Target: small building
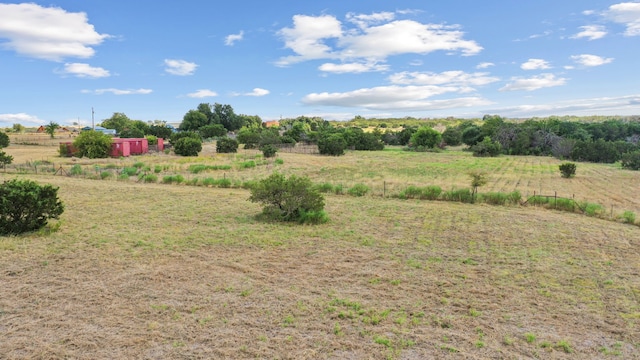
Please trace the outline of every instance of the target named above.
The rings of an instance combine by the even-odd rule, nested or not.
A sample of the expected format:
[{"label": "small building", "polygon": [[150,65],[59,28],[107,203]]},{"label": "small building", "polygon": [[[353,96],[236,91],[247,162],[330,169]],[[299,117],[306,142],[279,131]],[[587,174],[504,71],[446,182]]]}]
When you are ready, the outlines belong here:
[{"label": "small building", "polygon": [[[114,129],[107,129],[103,127],[97,126],[95,126],[95,130],[103,133],[109,135],[115,136],[116,134],[116,130]],[[87,131],[94,130],[94,128],[90,127],[91,126],[87,126],[83,128],[82,127],[81,131]]]},{"label": "small building", "polygon": [[263,122],[263,126],[268,128],[271,127],[279,127],[280,125],[278,120],[273,120],[271,121],[267,121]]}]

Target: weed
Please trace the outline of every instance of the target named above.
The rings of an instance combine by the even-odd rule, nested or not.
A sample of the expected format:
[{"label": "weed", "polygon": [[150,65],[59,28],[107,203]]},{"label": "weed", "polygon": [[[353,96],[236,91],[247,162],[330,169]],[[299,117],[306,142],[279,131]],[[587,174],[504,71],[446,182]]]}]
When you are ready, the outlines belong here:
[{"label": "weed", "polygon": [[244,290],[240,292],[240,296],[245,297],[249,296],[251,293],[251,291],[249,290]]},{"label": "weed", "polygon": [[525,333],[524,336],[527,343],[534,343],[536,340],[536,335],[532,333]]},{"label": "weed", "polygon": [[104,180],[109,178],[113,177],[113,173],[109,171],[102,171],[100,174],[100,178]]},{"label": "weed", "polygon": [[573,351],[569,342],[565,340],[561,340],[556,343],[555,347],[565,352],[566,353],[572,353]]},{"label": "weed", "polygon": [[383,345],[390,348],[391,346],[392,348],[391,340],[380,336],[375,336],[374,338],[374,342],[377,344]]},{"label": "weed", "polygon": [[144,163],[142,162],[137,162],[133,164],[133,167],[139,169],[143,167],[144,165]]},{"label": "weed", "polygon": [[322,193],[328,193],[333,192],[334,188],[332,184],[330,183],[321,183],[323,184],[319,184],[315,185],[315,189]]},{"label": "weed", "polygon": [[284,164],[284,160],[282,158],[279,158],[275,159],[274,163],[278,165],[280,165]]},{"label": "weed", "polygon": [[505,336],[503,339],[503,344],[508,346],[513,345],[514,341],[514,339],[508,336]]},{"label": "weed", "polygon": [[337,321],[334,325],[334,327],[333,331],[334,335],[338,336],[343,335],[343,333],[339,323]]},{"label": "weed", "polygon": [[624,211],[621,217],[622,217],[624,223],[631,224],[635,224],[636,219],[636,215],[634,212],[630,211]]},{"label": "weed", "polygon": [[462,263],[466,265],[479,265],[477,264],[479,263],[474,260],[470,258],[465,258],[467,259],[462,260]]},{"label": "weed", "polygon": [[355,184],[347,191],[349,195],[359,197],[361,197],[365,195],[370,191],[369,187],[363,184]]},{"label": "weed", "polygon": [[79,164],[74,164],[70,169],[69,171],[70,175],[78,176],[83,174],[83,170],[81,165]]},{"label": "weed", "polygon": [[284,326],[293,326],[295,319],[293,315],[290,314],[286,316],[283,321]]},{"label": "weed", "polygon": [[623,344],[621,343],[623,342],[616,342],[615,344],[610,347],[612,348],[605,347],[601,347],[599,350],[602,354],[607,355],[619,356],[622,355],[621,349]]},{"label": "weed", "polygon": [[542,341],[539,346],[542,348],[552,348],[553,344],[548,341]]},{"label": "weed", "polygon": [[467,203],[472,203],[474,199],[471,190],[467,189],[453,189],[442,194],[442,199],[446,201],[458,202]]},{"label": "weed", "polygon": [[138,172],[138,168],[134,167],[126,167],[122,169],[121,174],[124,174],[128,176],[135,176]]},{"label": "weed", "polygon": [[475,342],[475,346],[478,348],[482,348],[485,347],[485,343],[483,341],[479,340]]},{"label": "weed", "polygon": [[469,311],[469,315],[472,317],[478,317],[482,315],[483,314],[479,311],[475,309],[471,308]]},{"label": "weed", "polygon": [[442,345],[441,344],[440,349],[445,350],[451,353],[458,353],[459,351],[459,350],[451,346],[447,345]]}]

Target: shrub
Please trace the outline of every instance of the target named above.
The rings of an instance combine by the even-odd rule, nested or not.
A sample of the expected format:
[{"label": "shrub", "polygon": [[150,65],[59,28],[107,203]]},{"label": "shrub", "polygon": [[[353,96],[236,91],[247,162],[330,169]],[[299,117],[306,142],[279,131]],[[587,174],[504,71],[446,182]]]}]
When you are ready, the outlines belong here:
[{"label": "shrub", "polygon": [[328,193],[333,192],[334,188],[332,184],[327,182],[328,183],[317,184],[315,185],[315,189],[320,192],[323,193]]},{"label": "shrub", "polygon": [[229,138],[222,138],[216,142],[216,152],[221,153],[236,153],[238,149],[239,144],[237,140]]},{"label": "shrub", "polygon": [[622,155],[621,160],[621,166],[626,169],[635,170],[640,170],[640,151],[635,151],[633,152],[629,152]]},{"label": "shrub", "polygon": [[0,148],[8,147],[10,142],[9,136],[2,132],[0,132]]},{"label": "shrub", "polygon": [[442,192],[442,189],[438,186],[418,187],[414,186],[410,186],[398,195],[402,199],[412,199],[433,200],[437,200]]},{"label": "shrub", "polygon": [[13,159],[14,158],[10,155],[9,155],[2,151],[0,151],[0,167],[5,168],[6,166],[7,165],[12,163]]},{"label": "shrub", "polygon": [[83,170],[81,165],[79,164],[74,164],[70,169],[69,173],[72,175],[76,176],[81,175],[83,174]]},{"label": "shrub", "polygon": [[111,148],[112,140],[110,136],[98,131],[89,130],[87,131],[82,131],[76,138],[73,143],[73,147],[77,150],[75,155],[79,157],[96,158],[108,158]]},{"label": "shrub", "polygon": [[102,171],[100,174],[100,178],[104,180],[109,178],[113,176],[113,173],[109,171]]},{"label": "shrub", "polygon": [[318,145],[319,153],[325,155],[337,156],[344,155],[345,151],[347,147],[347,142],[341,134],[329,134],[331,135],[322,136],[318,141]]},{"label": "shrub", "polygon": [[158,140],[157,136],[151,135],[146,135],[145,138],[147,139],[148,143],[148,145],[156,145],[158,144]]},{"label": "shrub", "polygon": [[271,144],[265,144],[260,147],[260,149],[263,153],[264,158],[270,158],[275,156],[278,150],[276,147]]},{"label": "shrub", "polygon": [[433,129],[429,127],[421,127],[410,137],[409,147],[411,151],[415,148],[436,148],[442,141],[442,135],[438,131]]},{"label": "shrub", "polygon": [[196,139],[200,141],[202,141],[202,137],[197,132],[191,131],[180,131],[182,132],[173,133],[170,137],[169,141],[172,145],[176,146],[175,145],[180,139],[185,138],[191,138]]},{"label": "shrub", "polygon": [[45,226],[50,218],[58,219],[64,210],[64,205],[58,198],[57,194],[58,188],[51,185],[40,185],[35,182],[28,180],[20,180],[16,179],[5,181],[0,187],[0,235],[18,234],[39,229]]},{"label": "shrub", "polygon": [[127,128],[121,131],[118,135],[121,138],[143,138],[144,136],[144,132],[140,129],[133,127],[129,128]]},{"label": "shrub", "polygon": [[477,143],[470,148],[473,153],[473,156],[480,157],[495,157],[500,155],[502,149],[500,143],[496,141],[492,141],[490,137],[486,136],[482,141]]},{"label": "shrub", "polygon": [[159,180],[158,179],[157,175],[153,174],[140,174],[139,181],[146,183],[155,183]]},{"label": "shrub", "polygon": [[575,176],[576,170],[576,164],[567,162],[559,165],[559,169],[563,178],[570,178],[574,176]]},{"label": "shrub", "polygon": [[281,165],[284,164],[284,160],[280,158],[279,158],[275,160],[275,164]]},{"label": "shrub", "polygon": [[[272,220],[289,221],[309,221],[313,219],[318,219],[326,217],[316,214],[322,212],[324,208],[324,198],[314,187],[311,181],[306,177],[299,177],[292,175],[287,179],[283,174],[275,173],[258,182],[251,190],[250,201],[263,204],[263,215]],[[313,213],[317,215],[308,215]]]},{"label": "shrub", "polygon": [[185,137],[176,141],[174,148],[174,152],[176,155],[187,156],[197,156],[202,149],[202,141],[196,138],[192,137]]},{"label": "shrub", "polygon": [[352,187],[348,189],[348,194],[353,196],[360,197],[365,195],[370,191],[369,187],[363,184],[356,184]]},{"label": "shrub", "polygon": [[134,167],[138,169],[140,169],[144,167],[144,163],[142,162],[137,162],[133,164],[133,168]]},{"label": "shrub", "polygon": [[138,168],[134,167],[125,167],[121,172],[121,174],[128,176],[135,176],[138,172]]},{"label": "shrub", "polygon": [[624,211],[624,212],[621,217],[625,223],[631,224],[635,224],[636,216],[634,212],[630,211]]},{"label": "shrub", "polygon": [[198,130],[202,137],[206,139],[210,138],[223,137],[227,135],[227,131],[222,124],[210,124],[199,128]]},{"label": "shrub", "polygon": [[454,189],[447,191],[442,194],[442,199],[446,201],[453,201],[467,203],[473,203],[474,197],[470,189]]}]

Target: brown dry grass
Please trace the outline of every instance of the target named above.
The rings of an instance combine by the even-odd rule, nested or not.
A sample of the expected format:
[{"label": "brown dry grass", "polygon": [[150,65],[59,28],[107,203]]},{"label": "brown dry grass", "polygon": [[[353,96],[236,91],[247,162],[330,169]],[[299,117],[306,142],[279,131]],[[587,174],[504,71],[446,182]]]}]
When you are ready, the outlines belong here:
[{"label": "brown dry grass", "polygon": [[[32,178],[61,187],[59,193],[66,206],[60,230],[49,235],[33,234],[17,237],[0,237],[0,357],[9,359],[96,358],[278,358],[285,359],[448,358],[598,358],[617,353],[623,358],[636,358],[640,347],[640,231],[634,226],[542,209],[409,201],[369,197],[327,196],[327,209],[332,221],[319,227],[256,222],[260,207],[246,201],[249,194],[244,190],[89,180],[45,175]],[[294,156],[285,158],[292,170],[301,165]],[[572,354],[562,350],[562,340],[571,346]],[[527,334],[535,335],[535,341],[527,342]]]}]

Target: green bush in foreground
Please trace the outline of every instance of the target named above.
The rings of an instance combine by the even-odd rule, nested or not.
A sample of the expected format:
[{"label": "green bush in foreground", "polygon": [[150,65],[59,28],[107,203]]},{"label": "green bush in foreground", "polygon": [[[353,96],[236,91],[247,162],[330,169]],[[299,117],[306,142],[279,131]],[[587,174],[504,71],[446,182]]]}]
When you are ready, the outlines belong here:
[{"label": "green bush in foreground", "polygon": [[51,185],[40,185],[35,182],[28,180],[20,180],[16,179],[7,181],[0,185],[0,235],[18,234],[39,229],[45,226],[50,218],[58,219],[64,210],[64,205],[58,198],[57,194],[58,188]]},{"label": "green bush in foreground", "polygon": [[176,141],[174,148],[175,155],[188,156],[197,156],[200,151],[202,151],[202,141],[196,138],[192,137],[185,137]]},{"label": "green bush in foreground", "polygon": [[79,157],[96,158],[108,158],[111,148],[112,141],[111,137],[99,131],[90,130],[88,131],[82,131],[73,142],[73,146],[77,151],[75,156]]},{"label": "green bush in foreground", "polygon": [[294,221],[304,223],[321,223],[326,222],[328,218],[324,210],[324,197],[319,193],[310,180],[306,177],[299,177],[292,175],[287,179],[283,174],[275,173],[270,176],[260,181],[251,188],[251,192],[250,201],[263,204],[263,215],[272,220],[285,221]]}]

